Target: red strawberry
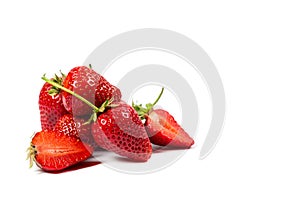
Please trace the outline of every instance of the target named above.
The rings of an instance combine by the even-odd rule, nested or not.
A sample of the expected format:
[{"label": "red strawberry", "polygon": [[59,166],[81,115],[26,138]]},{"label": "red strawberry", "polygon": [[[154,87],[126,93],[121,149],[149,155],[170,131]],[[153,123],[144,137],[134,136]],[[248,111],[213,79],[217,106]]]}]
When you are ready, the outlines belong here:
[{"label": "red strawberry", "polygon": [[28,158],[30,158],[30,168],[33,164],[33,160],[37,165],[37,166],[46,171],[56,171],[61,170],[80,162],[85,160],[91,156],[92,149],[87,145],[81,142],[78,138],[68,136],[57,132],[58,131],[53,131],[43,130],[43,131],[36,133],[32,139],[30,147],[28,149]]},{"label": "red strawberry", "polygon": [[190,148],[194,143],[194,141],[175,120],[173,116],[168,113],[167,111],[160,109],[155,109],[157,110],[152,110],[146,119],[145,126],[146,129],[151,142],[154,144],[162,146],[167,146],[179,148]]},{"label": "red strawberry", "polygon": [[[48,83],[45,83],[42,88],[39,95],[39,104],[40,116],[41,126],[42,130],[53,130],[56,123],[59,118],[65,114],[67,114],[67,112],[63,105],[62,96],[59,89],[55,87]],[[55,75],[55,79],[51,79],[56,83],[61,84],[62,80],[62,78]]]},{"label": "red strawberry", "polygon": [[146,119],[145,123],[145,127],[149,137],[150,141],[154,144],[162,146],[166,146],[178,148],[190,148],[194,143],[194,141],[175,120],[173,116],[166,111],[161,109],[153,110],[153,106],[157,103],[163,92],[164,88],[163,87],[159,96],[156,101],[152,104],[146,104],[146,108],[143,108],[142,105],[132,105],[138,113],[141,119]]},{"label": "red strawberry", "polygon": [[109,109],[103,113],[99,115],[96,122],[92,126],[92,133],[97,144],[101,147],[107,150],[112,151],[118,154],[129,158],[136,161],[147,161],[150,157],[152,153],[152,147],[142,122],[139,117],[135,110],[130,106],[123,102],[119,102],[119,106]]},{"label": "red strawberry", "polygon": [[66,114],[59,119],[56,124],[54,130],[65,135],[72,136],[79,138],[83,142],[88,144],[94,148],[98,146],[95,142],[91,133],[91,124],[86,124],[87,119],[75,117],[74,118],[72,114]]},{"label": "red strawberry", "polygon": [[[96,143],[101,147],[108,150],[113,151],[118,154],[125,156],[133,160],[140,161],[147,161],[150,157],[152,153],[152,147],[143,124],[135,110],[130,106],[123,102],[119,102],[116,104],[112,104],[112,99],[107,100],[100,106],[102,107],[97,107],[87,100],[78,94],[71,91],[62,86],[57,84],[43,76],[42,79],[49,83],[58,87],[62,90],[74,96],[79,100],[91,107],[93,111],[93,113],[90,118],[89,121],[93,120],[95,122],[92,125],[92,134]],[[112,108],[105,111],[108,106]],[[98,112],[102,113],[97,117]]]},{"label": "red strawberry", "polygon": [[[85,66],[79,66],[74,68],[69,72],[64,81],[63,84],[64,87],[74,92],[93,104],[98,107],[105,101],[113,98],[117,103],[121,98],[121,94],[120,90],[116,87],[110,84],[104,77],[97,73],[92,69]],[[66,109],[71,113],[76,116],[81,116],[88,115],[92,113],[92,108],[81,100],[75,97],[71,94],[67,92],[63,91],[63,102]]]}]

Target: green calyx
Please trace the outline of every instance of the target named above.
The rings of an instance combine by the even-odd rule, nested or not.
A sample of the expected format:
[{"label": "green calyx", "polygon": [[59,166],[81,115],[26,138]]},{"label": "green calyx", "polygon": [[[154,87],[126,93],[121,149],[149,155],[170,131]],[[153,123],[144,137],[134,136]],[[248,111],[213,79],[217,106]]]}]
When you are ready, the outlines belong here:
[{"label": "green calyx", "polygon": [[29,167],[30,169],[33,165],[33,162],[35,162],[35,157],[36,153],[37,153],[34,145],[30,144],[30,147],[28,147],[27,152],[27,158],[26,160],[30,159],[29,160]]},{"label": "green calyx", "polygon": [[80,100],[85,103],[93,109],[93,113],[90,118],[85,124],[90,123],[93,121],[95,122],[97,118],[97,113],[103,113],[107,107],[115,107],[119,105],[117,104],[113,104],[113,98],[106,100],[99,108],[83,97],[73,91],[70,90],[66,88],[60,84],[53,80],[48,79],[44,74],[42,78],[42,80],[43,80],[50,84],[54,87],[64,91],[74,96]]},{"label": "green calyx", "polygon": [[[61,75],[62,76],[57,76],[59,75],[55,74],[53,79],[51,80],[54,82],[60,85],[62,85],[64,80],[66,76],[65,74],[60,71]],[[57,87],[52,85],[52,87],[48,92],[51,96],[55,96],[56,95],[60,92],[60,88]]]},{"label": "green calyx", "polygon": [[161,97],[163,93],[164,89],[165,88],[162,88],[160,93],[156,100],[152,103],[148,103],[144,106],[147,106],[145,107],[144,108],[142,104],[134,104],[134,102],[132,102],[132,107],[135,109],[139,116],[141,120],[145,119],[147,115],[151,112],[153,108],[157,103]]},{"label": "green calyx", "polygon": [[116,107],[119,105],[117,104],[113,104],[113,102],[114,98],[110,98],[112,99],[107,100],[104,102],[102,104],[99,108],[95,109],[94,110],[93,114],[91,116],[88,120],[88,121],[83,124],[84,125],[92,123],[90,122],[95,122],[97,119],[97,113],[102,113],[107,109],[105,108],[111,107],[109,108]]}]

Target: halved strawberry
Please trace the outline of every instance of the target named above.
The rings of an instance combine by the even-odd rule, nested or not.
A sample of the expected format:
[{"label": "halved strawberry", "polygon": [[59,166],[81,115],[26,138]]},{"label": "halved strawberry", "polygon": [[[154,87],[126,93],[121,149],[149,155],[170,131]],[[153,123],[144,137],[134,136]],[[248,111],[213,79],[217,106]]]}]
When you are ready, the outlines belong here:
[{"label": "halved strawberry", "polygon": [[194,140],[184,130],[176,121],[172,115],[166,111],[162,109],[153,109],[154,105],[158,102],[165,88],[162,88],[161,92],[156,100],[153,104],[150,103],[146,104],[146,109],[141,105],[136,105],[133,103],[134,108],[138,113],[141,119],[145,119],[145,127],[149,137],[151,143],[162,146],[166,146],[178,148],[190,148],[194,144]]},{"label": "halved strawberry", "polygon": [[136,161],[147,161],[151,157],[152,151],[152,147],[143,124],[135,110],[130,106],[124,102],[120,102],[118,106],[109,109],[103,113],[99,115],[96,122],[92,126],[92,133],[97,144],[101,147],[107,150],[112,151],[118,154],[129,158]]},{"label": "halved strawberry", "polygon": [[146,129],[151,142],[156,145],[173,147],[180,148],[190,148],[194,143],[194,141],[175,120],[173,116],[166,111],[161,109],[155,109],[157,110],[152,110],[146,118],[145,127]]},{"label": "halved strawberry", "polygon": [[30,160],[30,168],[33,164],[34,161],[37,165],[37,166],[46,171],[56,171],[61,170],[80,162],[85,160],[91,156],[92,148],[87,145],[82,143],[79,139],[75,137],[71,137],[57,132],[58,131],[52,131],[45,130],[36,133],[32,139],[30,146],[28,149],[28,157]]},{"label": "halved strawberry", "polygon": [[[40,113],[40,118],[41,126],[42,130],[53,130],[56,123],[59,118],[64,115],[68,113],[63,104],[62,97],[61,92],[60,94],[60,89],[57,88],[48,83],[45,83],[42,88],[39,95],[39,101],[38,101]],[[55,78],[51,79],[56,83],[60,84],[62,83],[63,77],[59,77],[55,74]]]}]

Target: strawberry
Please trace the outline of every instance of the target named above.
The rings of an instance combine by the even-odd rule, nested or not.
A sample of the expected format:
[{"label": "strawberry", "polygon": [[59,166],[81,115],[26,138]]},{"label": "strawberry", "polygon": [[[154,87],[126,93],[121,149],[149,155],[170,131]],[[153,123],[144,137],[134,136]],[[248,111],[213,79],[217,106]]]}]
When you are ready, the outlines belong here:
[{"label": "strawberry", "polygon": [[101,147],[107,150],[112,151],[122,156],[124,156],[136,161],[147,161],[150,157],[152,153],[152,147],[142,122],[139,117],[135,110],[130,106],[124,102],[120,102],[118,106],[111,108],[107,110],[103,113],[99,115],[96,122],[92,126],[92,133],[97,144]]},{"label": "strawberry", "polygon": [[[85,66],[79,66],[70,70],[63,83],[63,86],[69,90],[79,95],[84,98],[98,107],[105,101],[113,98],[117,103],[121,98],[121,94],[120,90],[116,87],[112,85],[102,76],[90,68]],[[93,110],[85,103],[79,99],[74,97],[69,93],[64,91],[62,92],[63,98],[63,102],[66,110],[76,116],[82,116],[91,114]]]},{"label": "strawberry", "polygon": [[150,103],[146,104],[146,108],[142,107],[142,105],[137,105],[133,104],[134,109],[138,112],[141,119],[145,119],[145,127],[149,137],[151,143],[162,146],[166,146],[178,148],[190,148],[194,143],[194,141],[184,130],[176,121],[172,115],[166,111],[162,109],[153,109],[154,105],[158,102],[164,90],[163,87],[159,96],[153,104]]},{"label": "strawberry", "polygon": [[[49,83],[74,96],[79,100],[91,107],[93,113],[88,121],[88,122],[95,121],[92,125],[92,134],[96,143],[102,148],[109,150],[121,155],[129,158],[136,161],[147,161],[150,157],[152,153],[152,147],[143,124],[138,115],[136,111],[130,106],[124,102],[120,102],[113,104],[113,98],[109,100],[104,101],[100,107],[98,107],[93,104],[85,98],[74,92],[48,79],[45,76],[41,78]],[[100,112],[99,116],[96,115]],[[106,108],[111,107],[108,109]]]},{"label": "strawberry", "polygon": [[[38,105],[39,103],[40,116],[41,126],[42,130],[53,130],[56,123],[59,118],[65,114],[67,114],[67,112],[63,105],[62,96],[59,89],[55,87],[48,83],[45,83],[40,91]],[[63,77],[58,77],[56,74],[54,79],[51,80],[61,85]]]},{"label": "strawberry", "polygon": [[75,117],[71,114],[66,114],[59,119],[56,124],[54,130],[62,134],[75,137],[78,138],[85,143],[89,144],[92,147],[96,149],[97,145],[94,141],[93,137],[91,133],[91,124],[84,123],[88,120],[84,118]]},{"label": "strawberry", "polygon": [[157,110],[152,110],[146,118],[145,127],[151,142],[154,144],[162,146],[166,146],[180,148],[190,148],[194,143],[194,141],[175,120],[173,116],[171,114],[164,110],[160,109],[155,109]]},{"label": "strawberry", "polygon": [[50,130],[52,131],[45,130],[37,132],[32,139],[30,146],[28,149],[28,159],[30,159],[30,167],[32,167],[34,161],[37,165],[37,166],[46,171],[55,171],[62,170],[68,167],[85,160],[91,156],[92,149],[88,145],[83,143],[77,138],[62,134],[56,131]]}]

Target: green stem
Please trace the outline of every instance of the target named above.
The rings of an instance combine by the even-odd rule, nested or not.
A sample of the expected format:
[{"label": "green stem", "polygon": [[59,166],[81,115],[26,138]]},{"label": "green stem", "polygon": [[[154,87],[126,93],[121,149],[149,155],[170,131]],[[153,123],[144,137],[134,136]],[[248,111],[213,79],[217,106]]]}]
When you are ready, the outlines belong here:
[{"label": "green stem", "polygon": [[98,108],[93,104],[83,97],[68,89],[53,81],[45,77],[45,74],[42,78],[43,80],[52,85],[72,95],[79,99],[91,107],[96,111],[94,112],[98,112],[99,108]]},{"label": "green stem", "polygon": [[147,116],[148,116],[151,111],[152,113],[153,108],[155,105],[160,99],[163,93],[164,89],[163,86],[159,95],[154,102],[155,103],[150,103],[146,104],[146,107],[143,107],[142,104],[137,105],[132,102],[132,106],[137,112],[140,118],[140,119],[144,120],[143,119],[147,118]]},{"label": "green stem", "polygon": [[153,106],[158,102],[162,95],[164,90],[164,88],[163,86],[159,95],[153,104],[152,103]]}]

